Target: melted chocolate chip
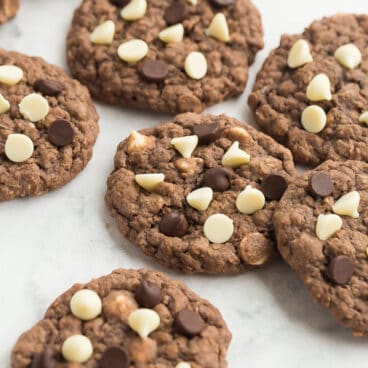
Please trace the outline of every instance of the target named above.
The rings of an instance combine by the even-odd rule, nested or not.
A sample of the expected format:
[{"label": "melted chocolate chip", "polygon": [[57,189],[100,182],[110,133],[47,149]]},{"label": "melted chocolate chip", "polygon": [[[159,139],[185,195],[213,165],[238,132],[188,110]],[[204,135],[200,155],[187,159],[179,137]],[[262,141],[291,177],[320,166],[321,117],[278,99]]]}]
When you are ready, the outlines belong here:
[{"label": "melted chocolate chip", "polygon": [[199,142],[199,143],[203,145],[207,145],[213,142],[217,139],[218,139],[220,130],[219,128],[219,124],[217,123],[205,123],[201,124],[195,125],[193,130],[194,134],[198,136]]},{"label": "melted chocolate chip", "polygon": [[349,257],[345,256],[337,256],[330,260],[326,273],[329,279],[337,284],[342,285],[347,284],[350,280],[353,274],[354,270],[354,266],[352,261]]},{"label": "melted chocolate chip", "polygon": [[122,347],[110,347],[105,350],[102,356],[100,364],[101,368],[129,368],[130,364],[130,360],[129,355],[126,349]]},{"label": "melted chocolate chip", "polygon": [[111,3],[116,6],[123,7],[127,5],[130,1],[131,0],[109,0],[110,2]]},{"label": "melted chocolate chip", "polygon": [[280,199],[287,188],[288,185],[284,177],[280,175],[276,174],[270,174],[263,179],[261,185],[261,189],[267,200],[278,200]]},{"label": "melted chocolate chip", "polygon": [[141,68],[141,73],[146,79],[150,81],[155,82],[163,81],[167,76],[169,71],[169,67],[167,63],[163,61],[157,60],[148,60],[143,63],[143,64]]},{"label": "melted chocolate chip", "polygon": [[188,9],[186,3],[185,3],[181,1],[175,1],[167,8],[166,9],[164,14],[164,18],[168,25],[171,25],[176,24],[182,22],[187,14]]},{"label": "melted chocolate chip", "polygon": [[213,5],[217,7],[224,7],[232,5],[235,3],[235,0],[210,0],[212,4]]},{"label": "melted chocolate chip", "polygon": [[230,174],[228,170],[222,167],[215,167],[217,168],[213,168],[206,171],[203,177],[201,185],[204,187],[209,187],[213,189],[214,191],[223,192],[230,188]]},{"label": "melted chocolate chip", "polygon": [[188,310],[183,310],[177,314],[174,325],[176,332],[189,337],[193,337],[199,335],[203,329],[205,325],[204,321],[199,314]]},{"label": "melted chocolate chip", "polygon": [[65,88],[63,84],[61,82],[54,80],[50,80],[38,79],[34,84],[34,89],[39,92],[45,95],[50,96],[56,96],[60,94]]},{"label": "melted chocolate chip", "polygon": [[51,143],[57,146],[64,146],[68,145],[72,143],[74,138],[74,133],[73,129],[71,125],[68,121],[61,119],[56,119],[48,128],[48,139],[49,139]]},{"label": "melted chocolate chip", "polygon": [[332,193],[333,189],[333,183],[329,175],[323,172],[317,172],[310,177],[309,184],[309,188],[311,193],[315,196],[324,197],[328,196]]},{"label": "melted chocolate chip", "polygon": [[142,280],[142,281],[137,290],[135,294],[135,298],[140,305],[145,308],[153,308],[157,305],[161,303],[162,299],[162,293],[161,288],[160,288],[155,284],[145,280]]},{"label": "melted chocolate chip", "polygon": [[187,231],[189,226],[187,221],[185,217],[182,213],[176,211],[172,211],[163,216],[159,225],[160,232],[168,236],[175,237],[182,237]]}]

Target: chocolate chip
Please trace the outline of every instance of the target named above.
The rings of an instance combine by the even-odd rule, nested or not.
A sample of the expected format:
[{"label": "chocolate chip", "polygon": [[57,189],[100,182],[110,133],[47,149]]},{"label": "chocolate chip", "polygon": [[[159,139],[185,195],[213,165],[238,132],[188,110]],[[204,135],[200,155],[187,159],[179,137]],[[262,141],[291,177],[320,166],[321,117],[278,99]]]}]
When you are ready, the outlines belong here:
[{"label": "chocolate chip", "polygon": [[50,348],[46,347],[44,351],[36,354],[34,355],[30,368],[51,368],[53,367],[52,356],[52,352]]},{"label": "chocolate chip", "polygon": [[267,200],[278,200],[280,199],[287,188],[288,185],[284,177],[280,175],[276,174],[270,174],[263,179],[261,185],[261,189]]},{"label": "chocolate chip", "polygon": [[161,288],[160,288],[155,284],[145,280],[142,280],[142,281],[135,293],[135,298],[140,305],[145,308],[153,308],[157,305],[161,303],[162,299],[162,293]]},{"label": "chocolate chip", "polygon": [[116,6],[123,7],[127,5],[130,1],[131,0],[110,0],[110,4],[111,3]]},{"label": "chocolate chip", "polygon": [[159,225],[160,232],[168,236],[176,237],[180,237],[184,235],[187,231],[189,226],[187,221],[185,217],[181,212],[173,211],[163,216]]},{"label": "chocolate chip", "polygon": [[163,61],[157,60],[148,60],[143,63],[143,64],[141,68],[141,72],[142,74],[147,80],[155,82],[163,81],[167,76],[169,71],[169,67],[167,63]]},{"label": "chocolate chip", "polygon": [[219,136],[219,124],[217,123],[205,123],[201,124],[195,125],[193,130],[194,134],[198,136],[199,142],[200,144],[207,145],[215,141]]},{"label": "chocolate chip", "polygon": [[65,88],[63,84],[61,82],[54,80],[50,80],[38,79],[34,84],[34,89],[39,92],[45,95],[50,96],[56,96],[60,94]]},{"label": "chocolate chip", "polygon": [[61,119],[56,119],[48,128],[48,137],[51,143],[57,146],[63,146],[68,145],[72,143],[74,138],[74,133],[73,129],[68,121]]},{"label": "chocolate chip", "polygon": [[164,18],[169,26],[183,21],[187,13],[188,9],[186,3],[185,3],[181,1],[175,1],[167,8],[166,9],[164,14]]},{"label": "chocolate chip", "polygon": [[223,192],[230,188],[230,174],[228,170],[224,168],[220,167],[215,167],[217,168],[213,168],[206,171],[203,177],[201,185],[204,187],[209,187],[213,189],[214,191]]},{"label": "chocolate chip", "polygon": [[324,197],[328,196],[332,193],[333,189],[333,183],[329,175],[323,172],[317,172],[310,177],[309,184],[309,188],[311,193],[316,196]]},{"label": "chocolate chip", "polygon": [[347,284],[350,280],[354,271],[354,266],[352,261],[349,257],[345,256],[337,256],[330,261],[327,270],[327,275],[329,279],[337,284],[342,285]]},{"label": "chocolate chip", "polygon": [[104,352],[102,356],[100,364],[101,368],[128,368],[130,365],[130,360],[129,355],[126,349],[121,347],[108,347]]},{"label": "chocolate chip", "polygon": [[231,5],[235,3],[235,0],[210,0],[212,4],[213,5],[217,7],[225,7]]},{"label": "chocolate chip", "polygon": [[188,310],[183,310],[176,315],[174,326],[176,331],[181,334],[189,337],[193,337],[199,335],[204,328],[205,324],[203,320],[198,313],[193,312]]}]

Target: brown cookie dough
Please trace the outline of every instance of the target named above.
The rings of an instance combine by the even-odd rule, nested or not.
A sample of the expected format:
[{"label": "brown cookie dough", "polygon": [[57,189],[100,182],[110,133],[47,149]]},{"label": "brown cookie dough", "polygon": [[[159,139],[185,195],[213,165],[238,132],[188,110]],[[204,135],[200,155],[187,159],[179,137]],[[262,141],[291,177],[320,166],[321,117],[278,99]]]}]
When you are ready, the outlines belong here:
[{"label": "brown cookie dough", "polygon": [[13,350],[11,368],[77,367],[126,368],[132,367],[143,368],[159,367],[166,368],[227,368],[226,355],[231,335],[219,311],[207,301],[202,299],[190,290],[182,283],[171,279],[161,273],[144,270],[125,270],[119,269],[107,276],[96,279],[85,285],[77,284],[55,300],[42,320],[21,336]]},{"label": "brown cookie dough", "polygon": [[[191,111],[200,112],[206,107],[242,93],[248,79],[248,66],[253,63],[257,51],[263,47],[263,34],[260,15],[250,0],[240,0],[228,1],[229,5],[219,7],[219,1],[201,0],[195,5],[195,0],[148,0],[147,10],[140,19],[128,21],[123,19],[120,14],[123,6],[129,1],[84,0],[75,13],[67,41],[67,57],[73,75],[86,85],[94,97],[106,103],[151,110],[174,113]],[[117,52],[121,44],[134,38],[147,42],[148,53],[133,65],[122,60]],[[185,62],[188,55],[196,50],[204,54],[207,64],[207,72],[204,78],[200,75],[198,80],[190,77],[185,70]],[[230,33],[230,41],[226,43],[206,34],[207,29],[218,12],[224,13]],[[91,40],[91,34],[95,28],[106,21],[112,21],[115,28],[112,43],[94,44]],[[181,41],[168,43],[162,41],[159,37],[160,32],[170,26],[181,23],[185,31]],[[196,69],[199,61],[194,60],[193,64]],[[145,0],[134,1],[140,3]]]},{"label": "brown cookie dough", "polygon": [[274,216],[274,222],[279,251],[287,263],[296,271],[307,287],[314,301],[329,309],[341,324],[353,330],[355,336],[368,335],[367,277],[368,271],[368,190],[368,164],[358,161],[335,162],[327,161],[315,169],[300,176],[288,188],[279,203]]},{"label": "brown cookie dough", "polygon": [[[338,160],[352,159],[368,161],[368,125],[359,118],[368,108],[368,15],[349,15],[345,14],[322,19],[313,23],[300,35],[294,36],[286,35],[282,36],[280,46],[270,54],[259,73],[252,93],[248,102],[255,115],[256,121],[263,130],[290,148],[296,161],[303,164],[316,166],[327,159]],[[314,101],[307,97],[307,86],[317,74],[326,74],[330,82],[330,87],[324,87],[332,94],[331,99],[321,98]],[[296,67],[295,58],[291,68],[287,63],[292,48],[299,39],[307,41],[307,49],[303,48],[299,55],[306,62]],[[306,129],[302,123],[303,112],[311,105],[321,107],[313,112],[309,111],[309,117],[304,116],[310,126],[310,120],[319,122],[321,131],[316,133]],[[352,63],[349,67],[340,61],[343,53]],[[350,45],[343,51],[339,50],[340,62],[335,56],[337,49],[345,45]],[[359,63],[359,53],[362,59]],[[326,120],[325,126],[322,120]]]},{"label": "brown cookie dough", "polygon": [[0,189],[0,202],[18,197],[37,196],[66,184],[72,179],[85,167],[92,155],[93,148],[98,132],[98,116],[87,89],[77,81],[70,78],[62,69],[48,64],[40,58],[30,57],[14,52],[0,51]]},{"label": "brown cookie dough", "polygon": [[7,22],[7,21],[15,16],[18,10],[19,6],[19,0],[0,0],[0,24]]},{"label": "brown cookie dough", "polygon": [[[171,122],[133,133],[119,145],[115,159],[115,169],[108,180],[106,203],[122,234],[149,255],[165,265],[184,272],[237,273],[265,264],[273,255],[274,247],[272,216],[280,195],[296,173],[290,152],[269,137],[247,125],[242,125],[236,120],[223,115],[218,116],[187,113],[178,116]],[[137,183],[137,174],[158,173],[164,181],[151,186],[149,191]],[[186,157],[179,153],[180,145],[176,139],[176,149],[172,144],[172,139],[189,136],[184,148],[192,145],[190,150],[182,149]],[[207,188],[198,193],[194,191],[201,188]],[[239,212],[249,209],[249,214]],[[270,190],[274,184],[278,190]],[[196,136],[199,142],[196,148]],[[230,166],[237,161],[238,165]]]}]

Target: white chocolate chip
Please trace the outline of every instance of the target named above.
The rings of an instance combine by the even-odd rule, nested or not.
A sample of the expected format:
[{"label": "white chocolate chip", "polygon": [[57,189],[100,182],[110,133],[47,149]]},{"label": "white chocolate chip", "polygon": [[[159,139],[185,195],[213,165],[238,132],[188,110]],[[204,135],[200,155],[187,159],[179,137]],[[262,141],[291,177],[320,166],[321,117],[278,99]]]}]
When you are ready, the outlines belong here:
[{"label": "white chocolate chip", "polygon": [[322,73],[317,75],[310,81],[310,82],[307,88],[307,97],[310,101],[314,101],[331,100],[332,97],[331,92],[331,86],[330,81],[327,75]]},{"label": "white chocolate chip", "polygon": [[198,4],[198,0],[186,0],[189,4],[193,5],[197,5]]},{"label": "white chocolate chip", "polygon": [[316,105],[313,105],[308,107],[303,111],[302,115],[301,122],[305,130],[312,133],[318,133],[322,131],[325,127],[327,121],[327,117],[325,112],[321,107]]},{"label": "white chocolate chip", "polygon": [[19,163],[25,161],[31,157],[33,153],[34,147],[32,140],[27,136],[23,134],[10,134],[7,138],[5,145],[5,153],[8,159],[13,162]]},{"label": "white chocolate chip", "polygon": [[19,105],[19,110],[21,114],[24,118],[29,120],[32,122],[37,122],[43,120],[47,115],[49,111],[49,105],[47,100],[41,95],[36,93],[33,93],[23,98]]},{"label": "white chocolate chip", "polygon": [[160,318],[157,312],[151,309],[142,308],[132,312],[129,316],[128,320],[129,326],[143,338],[147,338],[150,334],[158,328],[160,324]]},{"label": "white chocolate chip", "polygon": [[192,136],[188,136],[173,138],[171,141],[171,143],[180,154],[185,158],[190,158],[193,152],[197,146],[198,144],[198,136],[194,135],[190,135]]},{"label": "white chocolate chip", "polygon": [[148,51],[148,46],[146,42],[142,40],[138,39],[135,39],[128,41],[121,44],[118,49],[118,54],[120,58],[124,61],[128,63],[134,64],[142,59],[147,55]]},{"label": "white chocolate chip", "polygon": [[70,308],[74,316],[84,321],[91,320],[95,318],[102,313],[102,302],[99,296],[96,292],[91,290],[86,289],[84,290],[80,290],[75,293],[72,298],[70,302]]},{"label": "white chocolate chip", "polygon": [[250,155],[244,151],[239,148],[239,142],[235,141],[222,158],[222,165],[224,166],[237,167],[242,165],[247,164],[250,162]]},{"label": "white chocolate chip", "polygon": [[147,8],[147,1],[145,0],[131,0],[129,4],[124,7],[121,11],[121,17],[125,20],[132,21],[137,20],[141,18],[145,15]]},{"label": "white chocolate chip", "polygon": [[325,214],[320,214],[317,219],[316,229],[316,233],[317,237],[321,240],[327,240],[339,230],[341,229],[342,225],[342,220],[339,215],[334,214],[330,214],[324,215]]},{"label": "white chocolate chip", "polygon": [[248,185],[238,196],[236,200],[236,206],[239,211],[244,214],[250,215],[263,208],[265,204],[265,198],[263,193],[259,190]]},{"label": "white chocolate chip", "polygon": [[197,80],[202,79],[207,73],[207,61],[204,55],[200,52],[191,52],[186,58],[184,67],[185,71],[190,78]]},{"label": "white chocolate chip", "polygon": [[90,37],[91,42],[97,44],[110,44],[113,42],[115,31],[115,25],[113,21],[109,20],[108,20],[97,26],[91,34]]},{"label": "white chocolate chip", "polygon": [[354,218],[358,218],[359,214],[358,210],[360,201],[360,196],[359,192],[355,191],[353,191],[344,195],[338,199],[335,203],[333,207],[333,212],[339,215],[344,215],[349,216]]},{"label": "white chocolate chip", "polygon": [[132,131],[130,135],[127,144],[127,150],[129,153],[141,151],[145,149],[150,149],[154,147],[155,143],[155,138],[152,136],[147,136],[135,131]]},{"label": "white chocolate chip", "polygon": [[201,211],[205,211],[207,209],[213,198],[213,190],[209,187],[204,187],[193,191],[187,195],[186,199],[189,205],[194,208]]},{"label": "white chocolate chip", "polygon": [[10,109],[10,105],[9,101],[4,98],[2,94],[0,94],[0,114],[2,114],[6,112]]},{"label": "white chocolate chip", "polygon": [[362,56],[360,51],[358,47],[351,43],[339,47],[336,51],[334,56],[339,63],[346,68],[351,70],[356,68],[361,62],[362,60]]},{"label": "white chocolate chip", "polygon": [[62,346],[62,354],[65,359],[69,362],[74,363],[83,363],[87,361],[91,357],[93,353],[93,347],[91,342],[89,338],[83,335],[74,335],[67,338],[64,342]]},{"label": "white chocolate chip", "polygon": [[231,237],[234,231],[233,220],[227,216],[223,214],[214,214],[207,218],[206,222],[204,223],[203,230],[205,235],[210,242],[215,243],[219,243],[221,244],[227,242]]},{"label": "white chocolate chip", "polygon": [[175,368],[191,368],[191,364],[187,362],[181,362],[177,364]]},{"label": "white chocolate chip", "polygon": [[0,67],[0,83],[2,83],[8,85],[14,85],[18,83],[23,77],[23,71],[19,67],[12,65],[3,65],[1,66]]},{"label": "white chocolate chip", "polygon": [[291,68],[297,68],[306,64],[306,63],[310,63],[313,62],[313,58],[310,51],[309,45],[306,40],[301,39],[297,41],[296,41],[290,51],[288,57],[288,66]]},{"label": "white chocolate chip", "polygon": [[359,118],[359,122],[364,123],[368,125],[368,111],[367,111],[363,113],[362,113]]},{"label": "white chocolate chip", "polygon": [[213,18],[209,27],[206,32],[207,35],[212,37],[220,41],[225,43],[230,41],[230,35],[228,26],[225,15],[222,13],[217,13]]},{"label": "white chocolate chip", "polygon": [[166,43],[177,43],[182,41],[184,34],[184,29],[183,24],[179,23],[166,28],[160,32],[158,38],[162,41]]},{"label": "white chocolate chip", "polygon": [[153,191],[157,188],[160,183],[164,182],[165,176],[164,174],[160,173],[151,173],[147,174],[139,174],[135,175],[135,179],[136,181],[139,185],[140,186],[148,191],[152,192]]}]

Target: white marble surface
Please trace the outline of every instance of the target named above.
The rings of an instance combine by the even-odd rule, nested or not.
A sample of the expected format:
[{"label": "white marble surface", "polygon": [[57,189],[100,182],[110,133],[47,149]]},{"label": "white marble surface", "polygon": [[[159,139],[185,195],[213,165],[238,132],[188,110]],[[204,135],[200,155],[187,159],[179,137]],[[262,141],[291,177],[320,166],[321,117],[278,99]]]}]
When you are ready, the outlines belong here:
[{"label": "white marble surface", "polygon": [[[41,318],[46,308],[56,296],[76,282],[84,282],[107,273],[118,267],[146,267],[162,269],[120,238],[104,207],[105,179],[112,169],[112,159],[118,142],[132,130],[151,126],[167,117],[99,105],[101,131],[92,161],[78,178],[62,189],[39,198],[0,204],[0,367],[10,368],[10,351],[18,336]],[[312,303],[303,286],[281,261],[277,261],[268,268],[236,277],[185,276],[171,272],[169,274],[184,281],[198,293],[207,298],[221,309],[233,334],[233,341],[228,355],[229,367],[272,367],[295,368],[326,367],[366,367],[367,340],[350,337],[349,331],[339,327],[326,311]],[[0,28],[0,46],[42,56],[51,62],[65,66],[64,39],[73,10],[81,0],[23,0],[21,11],[15,20]],[[253,121],[245,102],[256,73],[269,50],[277,45],[281,32],[299,32],[314,19],[338,12],[368,12],[368,0],[254,0],[262,13],[265,28],[266,48],[258,55],[256,64],[251,68],[247,91],[238,99],[214,107],[208,110],[217,113],[225,112],[239,119]]]}]

